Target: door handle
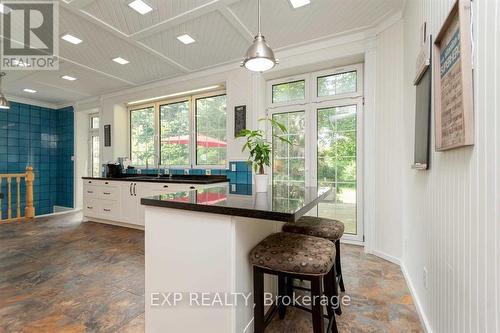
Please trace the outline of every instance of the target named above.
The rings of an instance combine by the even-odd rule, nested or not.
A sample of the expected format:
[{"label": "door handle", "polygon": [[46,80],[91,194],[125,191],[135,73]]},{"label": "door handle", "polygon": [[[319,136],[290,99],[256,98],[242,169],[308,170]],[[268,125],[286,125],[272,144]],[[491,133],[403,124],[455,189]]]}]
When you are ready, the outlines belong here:
[{"label": "door handle", "polygon": [[87,206],[87,209],[93,209],[93,207],[89,206]]},{"label": "door handle", "polygon": [[195,189],[195,186],[190,186],[190,189]]},{"label": "door handle", "polygon": [[93,192],[94,191],[89,191],[88,189],[87,193],[92,194]]},{"label": "door handle", "polygon": [[104,195],[109,195],[112,193],[108,192],[103,192]]},{"label": "door handle", "polygon": [[129,190],[130,196],[134,195],[133,194],[132,191],[132,187],[133,183],[130,183]]},{"label": "door handle", "polygon": [[162,187],[167,188],[168,188],[168,185],[165,185]]},{"label": "door handle", "polygon": [[137,196],[136,191],[136,185],[138,184],[134,183],[133,192],[134,192],[134,196]]},{"label": "door handle", "polygon": [[111,212],[111,210],[109,209],[102,209],[106,212]]}]

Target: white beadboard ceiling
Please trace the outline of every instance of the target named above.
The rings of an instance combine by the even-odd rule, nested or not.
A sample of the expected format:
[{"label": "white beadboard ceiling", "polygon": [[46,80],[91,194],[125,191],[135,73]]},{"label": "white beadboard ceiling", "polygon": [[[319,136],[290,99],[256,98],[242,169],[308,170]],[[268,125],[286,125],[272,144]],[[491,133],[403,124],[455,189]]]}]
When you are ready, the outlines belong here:
[{"label": "white beadboard ceiling", "polygon": [[[60,52],[61,62],[59,71],[9,71],[4,81],[4,92],[10,96],[33,99],[56,105],[63,105],[155,81],[175,77],[188,73],[240,60],[252,40],[257,28],[257,0],[143,0],[154,9],[146,15],[140,15],[127,5],[133,0],[60,0],[59,34],[69,33],[83,40],[82,44],[74,45],[60,40]],[[405,0],[312,0],[310,5],[296,9],[291,6],[289,0],[262,0],[262,20],[263,32],[271,46],[277,50],[342,33],[374,26],[402,9]],[[190,34],[197,42],[185,46],[175,38],[183,34]],[[130,61],[128,65],[119,65],[111,60],[119,56]],[[61,75],[70,75],[79,79],[71,82],[61,79]],[[37,89],[37,94],[24,93],[23,88]]]}]

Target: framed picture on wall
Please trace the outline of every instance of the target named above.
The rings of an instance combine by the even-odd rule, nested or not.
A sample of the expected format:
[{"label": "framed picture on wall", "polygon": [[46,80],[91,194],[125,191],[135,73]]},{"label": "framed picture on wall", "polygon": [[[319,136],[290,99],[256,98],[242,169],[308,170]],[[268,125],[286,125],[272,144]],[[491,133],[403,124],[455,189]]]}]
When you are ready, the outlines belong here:
[{"label": "framed picture on wall", "polygon": [[437,151],[442,151],[475,144],[474,143],[473,88],[472,77],[472,51],[470,12],[470,0],[457,0],[450,11],[435,40],[434,45],[434,93],[435,117],[435,147]]}]

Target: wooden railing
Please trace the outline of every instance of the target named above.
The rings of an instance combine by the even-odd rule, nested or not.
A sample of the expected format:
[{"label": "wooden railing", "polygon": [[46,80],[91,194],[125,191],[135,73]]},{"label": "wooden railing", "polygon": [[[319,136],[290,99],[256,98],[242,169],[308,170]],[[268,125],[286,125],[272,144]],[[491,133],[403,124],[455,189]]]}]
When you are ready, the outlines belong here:
[{"label": "wooden railing", "polygon": [[[32,166],[28,166],[26,169],[26,173],[14,174],[0,174],[0,192],[3,190],[3,179],[6,179],[6,193],[0,193],[0,219],[0,223],[6,222],[28,220],[33,219],[35,215],[35,208],[33,202],[33,192],[34,174]],[[24,218],[21,213],[21,182],[23,178],[26,188],[26,205],[24,209]],[[13,218],[12,209],[12,185],[14,179],[15,181],[15,185],[17,189],[16,194],[16,216]],[[2,218],[5,214],[2,212],[3,201],[7,199],[7,207],[6,218]]]}]

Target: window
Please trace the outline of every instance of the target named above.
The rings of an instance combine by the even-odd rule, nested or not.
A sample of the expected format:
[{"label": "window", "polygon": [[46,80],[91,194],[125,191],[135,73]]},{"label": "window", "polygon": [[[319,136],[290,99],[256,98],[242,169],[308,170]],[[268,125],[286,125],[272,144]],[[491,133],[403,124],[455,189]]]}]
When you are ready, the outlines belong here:
[{"label": "window", "polygon": [[296,81],[288,82],[272,85],[272,103],[285,103],[300,100],[305,100],[305,80]]},{"label": "window", "polygon": [[196,161],[198,165],[226,165],[226,159],[226,99],[225,95],[207,97],[196,99]]},{"label": "window", "polygon": [[190,127],[189,114],[190,104],[189,100],[186,100],[168,104],[160,105],[160,140],[161,144],[160,148],[161,154],[161,164],[166,165],[185,166],[189,166]]},{"label": "window", "polygon": [[[362,217],[362,195],[360,178],[362,174],[361,137],[362,133],[363,68],[360,64],[331,69],[270,81],[267,86],[268,115],[288,128],[288,139],[293,142],[293,147],[273,139],[272,173],[274,190],[280,199],[274,203],[280,205],[287,205],[285,198],[292,199],[308,186],[330,187],[332,191],[329,196],[309,213],[317,216],[341,220],[345,225],[344,238],[361,242],[363,238]],[[267,137],[271,139],[270,132]]]},{"label": "window", "polygon": [[131,129],[130,134],[131,156],[132,165],[143,166],[155,165],[154,156],[155,158],[155,141],[154,139],[155,135],[154,116],[155,114],[154,107],[146,107],[146,108],[131,110],[130,115],[130,127]]},{"label": "window", "polygon": [[209,95],[199,95],[163,101],[140,108],[130,109],[130,153],[132,165],[142,167],[155,167],[158,162],[163,167],[225,166],[227,161],[226,99],[226,94],[213,93]]},{"label": "window", "polygon": [[357,92],[357,71],[351,71],[342,73],[324,76],[317,77],[317,96],[320,97],[331,96],[343,94]]},{"label": "window", "polygon": [[97,116],[91,116],[91,122],[90,120],[91,124],[90,125],[91,129],[98,129],[99,127],[99,117]]},{"label": "window", "polygon": [[99,116],[96,114],[94,114],[89,117],[90,121],[89,122],[89,162],[88,167],[89,175],[93,177],[100,177],[100,161],[99,157],[100,151],[99,128]]}]

